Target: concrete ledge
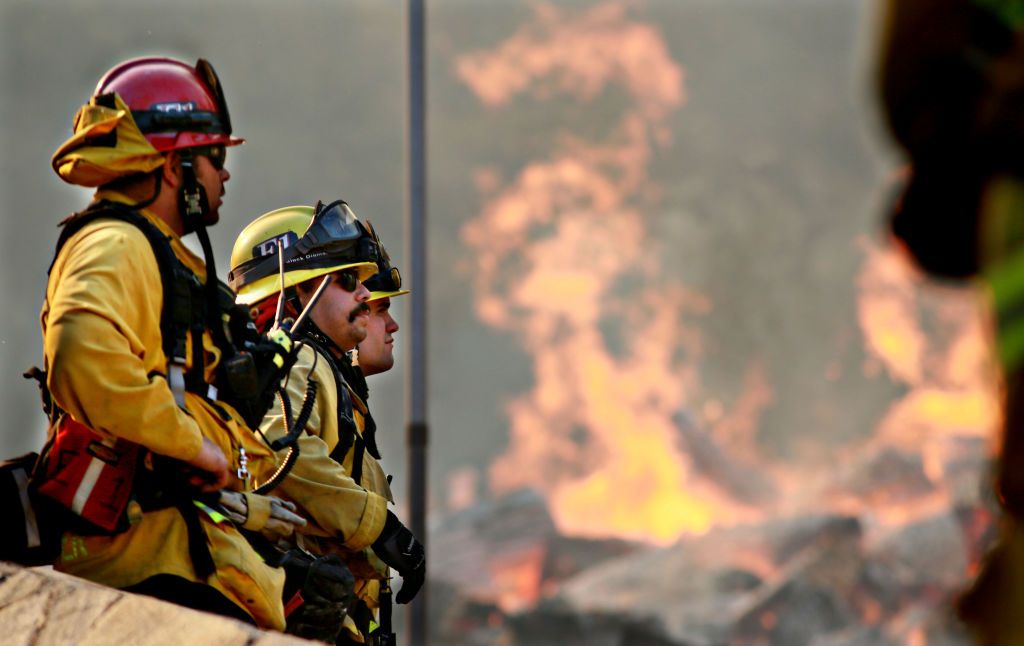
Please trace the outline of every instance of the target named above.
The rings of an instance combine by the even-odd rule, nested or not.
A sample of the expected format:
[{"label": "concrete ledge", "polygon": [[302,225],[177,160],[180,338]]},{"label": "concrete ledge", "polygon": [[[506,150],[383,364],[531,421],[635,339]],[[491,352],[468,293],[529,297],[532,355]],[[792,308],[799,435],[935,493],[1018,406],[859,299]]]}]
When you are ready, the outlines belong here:
[{"label": "concrete ledge", "polygon": [[185,608],[147,597],[126,593],[45,568],[27,568],[0,561],[0,642],[8,646],[66,645],[73,644],[94,646],[117,644],[146,644],[150,646],[197,646],[201,644],[214,644],[226,646],[282,646],[314,643],[282,634],[264,632],[238,621]]}]

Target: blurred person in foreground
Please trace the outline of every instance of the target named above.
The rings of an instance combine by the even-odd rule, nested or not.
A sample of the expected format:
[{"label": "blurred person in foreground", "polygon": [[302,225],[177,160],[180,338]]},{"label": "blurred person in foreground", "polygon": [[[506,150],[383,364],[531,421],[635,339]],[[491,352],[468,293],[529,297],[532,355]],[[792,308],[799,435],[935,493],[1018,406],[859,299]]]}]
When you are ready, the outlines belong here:
[{"label": "blurred person in foreground", "polygon": [[995,488],[1003,513],[997,542],[986,558],[978,578],[959,602],[959,613],[981,644],[1024,644],[1024,507],[1024,3],[1019,0],[885,0],[880,62],[880,92],[889,130],[910,159],[911,176],[891,215],[890,228],[895,238],[930,275],[949,280],[975,280],[990,293],[994,311],[996,348],[1005,384],[1003,440],[996,468]]},{"label": "blurred person in foreground", "polygon": [[[289,348],[258,337],[245,309],[234,305],[231,291],[217,280],[206,227],[217,223],[229,173],[225,166],[227,149],[244,141],[233,136],[224,93],[212,66],[201,58],[195,66],[171,59],[153,57],[129,60],[108,71],[74,119],[74,134],[53,156],[53,169],[66,183],[97,188],[92,204],[64,220],[41,314],[45,371],[36,370],[52,426],[33,484],[39,498],[61,515],[62,538],[55,568],[93,581],[240,619],[266,629],[284,629],[283,571],[265,563],[239,531],[273,529],[283,536],[305,521],[289,512],[294,507],[252,493],[257,481],[275,471],[276,455],[251,431],[266,410],[270,385],[286,371]],[[195,232],[204,250],[204,259],[188,251],[181,238]]]},{"label": "blurred person in foreground", "polygon": [[[391,367],[390,336],[398,329],[385,308],[368,304],[401,294],[399,271],[393,268],[370,224],[360,222],[345,202],[339,200],[327,205],[285,207],[259,217],[241,233],[233,249],[230,280],[240,303],[252,306],[258,328],[267,330],[302,311],[318,289],[323,289],[319,302],[298,337],[303,342],[286,386],[291,409],[299,410],[310,391],[317,394],[297,441],[299,456],[279,489],[311,521],[294,542],[315,555],[338,555],[353,572],[355,600],[342,619],[344,627],[333,636],[336,643],[394,644],[390,626],[390,567],[400,572],[404,583],[395,601],[405,604],[414,597],[425,580],[425,555],[422,545],[386,506],[394,501],[375,441],[376,427],[366,405],[367,385],[354,360],[356,346],[371,340],[370,362],[380,371]],[[291,424],[282,411],[272,410],[263,421],[262,432],[270,439],[285,436]]]}]

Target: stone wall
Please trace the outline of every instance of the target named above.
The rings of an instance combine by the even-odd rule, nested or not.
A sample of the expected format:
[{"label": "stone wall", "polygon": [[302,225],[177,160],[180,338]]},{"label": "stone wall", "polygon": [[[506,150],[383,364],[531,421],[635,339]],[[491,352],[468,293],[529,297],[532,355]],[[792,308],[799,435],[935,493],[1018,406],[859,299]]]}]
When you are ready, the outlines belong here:
[{"label": "stone wall", "polygon": [[137,644],[179,646],[214,644],[221,646],[286,646],[312,643],[283,634],[264,632],[238,621],[188,609],[147,597],[126,593],[45,568],[26,568],[0,561],[0,626],[3,632],[1,641],[8,646],[43,646],[53,644],[103,645],[110,644]]}]

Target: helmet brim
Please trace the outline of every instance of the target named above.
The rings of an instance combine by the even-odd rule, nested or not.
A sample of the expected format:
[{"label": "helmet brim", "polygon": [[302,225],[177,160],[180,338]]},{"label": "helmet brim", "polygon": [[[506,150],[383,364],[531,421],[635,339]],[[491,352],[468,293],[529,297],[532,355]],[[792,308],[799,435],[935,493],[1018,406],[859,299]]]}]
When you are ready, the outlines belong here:
[{"label": "helmet brim", "polygon": [[163,153],[193,147],[220,145],[231,147],[243,144],[246,139],[220,133],[168,132],[170,133],[156,133],[146,134],[145,137],[154,148]]},{"label": "helmet brim", "polygon": [[410,293],[410,290],[398,290],[396,291],[372,291],[370,297],[367,302],[371,302],[377,300],[405,295]]},{"label": "helmet brim", "polygon": [[[378,272],[378,268],[376,264],[368,262],[357,262],[322,268],[289,271],[285,273],[284,287],[287,288],[321,276],[348,269],[357,269],[360,282],[364,281]],[[251,305],[279,292],[281,288],[281,279],[279,274],[272,274],[241,287],[236,298],[236,303],[244,305]]]}]

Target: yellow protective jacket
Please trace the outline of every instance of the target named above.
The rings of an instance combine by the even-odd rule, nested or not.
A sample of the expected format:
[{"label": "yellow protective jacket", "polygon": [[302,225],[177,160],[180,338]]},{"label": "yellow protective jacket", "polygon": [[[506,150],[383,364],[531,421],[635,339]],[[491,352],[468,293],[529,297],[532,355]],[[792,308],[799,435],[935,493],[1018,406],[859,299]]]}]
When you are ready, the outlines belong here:
[{"label": "yellow protective jacket", "polygon": [[[49,391],[58,407],[98,433],[134,442],[156,453],[187,461],[199,453],[203,436],[222,447],[232,474],[231,488],[242,490],[248,485],[234,477],[239,465],[239,448],[246,449],[249,469],[258,479],[273,471],[276,459],[229,405],[218,402],[219,411],[201,397],[187,391],[184,410],[178,407],[166,380],[167,358],[162,350],[160,320],[163,296],[159,267],[146,236],[130,223],[99,218],[71,236],[55,260],[49,279],[41,320]],[[231,523],[200,514],[216,572],[206,580],[197,579],[189,554],[185,521],[178,510],[170,508],[145,513],[124,533],[114,536],[64,536],[62,553],[55,567],[65,572],[114,587],[129,587],[157,574],[170,574],[211,586],[248,612],[261,628],[284,630],[284,613],[281,601],[284,571],[267,566]],[[144,210],[139,212],[167,235],[176,257],[204,281],[205,264],[185,247],[179,237],[155,215]],[[206,382],[211,383],[220,354],[208,330],[202,340],[206,353]],[[116,192],[100,190],[95,197],[129,204],[129,200]],[[186,356],[191,360],[191,334]]]},{"label": "yellow protective jacket", "polygon": [[[299,441],[300,452],[293,469],[273,493],[294,501],[310,522],[298,536],[300,546],[317,555],[333,553],[342,557],[356,576],[356,594],[372,609],[376,608],[380,581],[388,576],[387,567],[373,555],[370,545],[379,537],[386,519],[387,505],[393,499],[382,465],[367,452],[363,454],[362,475],[358,484],[351,478],[354,449],[350,448],[340,463],[330,456],[339,443],[338,392],[329,358],[307,344],[301,348],[287,383],[293,415],[297,415],[306,390],[307,377],[317,383],[316,403]],[[273,407],[260,427],[270,441],[285,434],[281,407]],[[366,407],[350,390],[358,433],[362,433]],[[361,639],[351,619],[346,619],[346,626],[354,639]]]}]

